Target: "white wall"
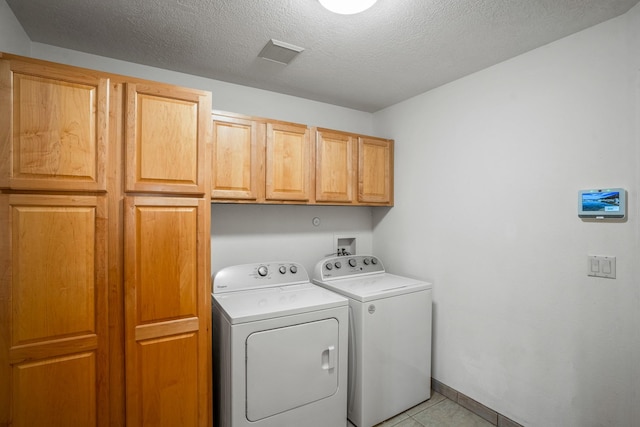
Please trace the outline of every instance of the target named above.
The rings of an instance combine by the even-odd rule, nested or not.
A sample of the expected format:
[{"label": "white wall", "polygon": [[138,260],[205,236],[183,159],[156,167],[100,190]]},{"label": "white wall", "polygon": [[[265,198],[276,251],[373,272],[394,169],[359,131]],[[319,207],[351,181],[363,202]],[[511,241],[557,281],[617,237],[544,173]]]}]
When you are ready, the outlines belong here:
[{"label": "white wall", "polygon": [[[374,211],[374,250],[391,270],[434,282],[434,334],[433,377],[526,426],[638,426],[640,395],[640,268],[638,191],[640,179],[640,4],[627,14],[376,113],[377,130],[396,139],[396,207],[386,212]],[[620,186],[628,190],[628,219],[624,221],[583,221],[577,217],[577,193],[579,189]],[[617,280],[586,277],[588,254],[617,256]]]},{"label": "white wall", "polygon": [[4,52],[9,53],[26,56],[30,56],[30,45],[31,43],[29,38],[13,14],[5,0],[0,0],[0,52]]},{"label": "white wall", "polygon": [[[311,275],[317,261],[324,257],[333,253],[335,246],[335,237],[356,237],[357,253],[372,253],[372,219],[371,208],[365,207],[297,206],[265,205],[257,206],[235,205],[221,205],[213,204],[212,209],[212,273],[225,266],[253,262],[293,260],[302,263]],[[320,218],[320,225],[316,227],[311,223],[314,217]]]}]

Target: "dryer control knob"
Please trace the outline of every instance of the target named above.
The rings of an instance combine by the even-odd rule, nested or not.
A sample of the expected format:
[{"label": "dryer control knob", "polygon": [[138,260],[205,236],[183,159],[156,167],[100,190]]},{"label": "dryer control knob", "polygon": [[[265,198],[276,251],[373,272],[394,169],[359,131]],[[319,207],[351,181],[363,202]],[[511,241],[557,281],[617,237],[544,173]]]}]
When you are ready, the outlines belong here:
[{"label": "dryer control knob", "polygon": [[295,265],[291,265],[293,266],[290,266],[290,271],[292,274],[296,274],[297,272],[297,267]]},{"label": "dryer control knob", "polygon": [[376,265],[378,261],[377,260],[376,258],[372,258],[371,261],[372,264],[375,265]]},{"label": "dryer control knob", "polygon": [[333,269],[333,265],[331,263],[327,263],[326,265],[325,263],[325,269],[327,270],[331,270]]},{"label": "dryer control knob", "polygon": [[268,274],[268,268],[265,266],[260,266],[257,271],[259,276],[264,277]]},{"label": "dryer control knob", "polygon": [[335,267],[338,269],[342,268],[341,267],[341,262],[337,261],[336,263],[335,261]]},{"label": "dryer control knob", "polygon": [[279,271],[281,274],[285,274],[286,272],[287,271],[285,266],[281,266],[279,267]]},{"label": "dryer control knob", "polygon": [[352,258],[351,260],[350,258],[348,262],[351,267],[356,267],[357,263],[355,259]]},{"label": "dryer control knob", "polygon": [[368,258],[364,258],[363,261],[363,262],[365,265],[369,265],[370,262]]}]

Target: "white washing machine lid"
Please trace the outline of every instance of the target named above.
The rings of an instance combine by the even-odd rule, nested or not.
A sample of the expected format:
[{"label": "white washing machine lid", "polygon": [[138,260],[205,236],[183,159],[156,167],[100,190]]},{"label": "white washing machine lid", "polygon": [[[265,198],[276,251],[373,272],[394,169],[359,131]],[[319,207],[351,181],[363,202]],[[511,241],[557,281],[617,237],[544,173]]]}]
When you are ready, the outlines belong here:
[{"label": "white washing machine lid", "polygon": [[238,324],[292,315],[343,306],[348,306],[348,300],[337,294],[310,283],[299,284],[248,291],[232,292],[220,294],[213,294],[212,302],[215,308],[220,309],[231,324]]},{"label": "white washing machine lid", "polygon": [[325,281],[320,281],[314,278],[313,282],[330,290],[358,301],[363,302],[392,297],[399,295],[426,290],[432,288],[432,284],[418,280],[386,273],[377,274],[347,278],[342,278]]}]

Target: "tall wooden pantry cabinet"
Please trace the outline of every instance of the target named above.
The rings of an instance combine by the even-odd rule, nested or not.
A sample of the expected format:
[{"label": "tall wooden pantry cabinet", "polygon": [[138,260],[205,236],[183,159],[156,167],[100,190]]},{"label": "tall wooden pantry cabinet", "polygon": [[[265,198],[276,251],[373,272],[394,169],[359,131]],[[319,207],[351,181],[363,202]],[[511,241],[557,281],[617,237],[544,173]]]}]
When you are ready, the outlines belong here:
[{"label": "tall wooden pantry cabinet", "polygon": [[211,97],[209,93],[13,56],[0,54],[0,316],[0,426],[62,425],[67,426],[209,426],[211,421],[211,391],[209,179]]}]

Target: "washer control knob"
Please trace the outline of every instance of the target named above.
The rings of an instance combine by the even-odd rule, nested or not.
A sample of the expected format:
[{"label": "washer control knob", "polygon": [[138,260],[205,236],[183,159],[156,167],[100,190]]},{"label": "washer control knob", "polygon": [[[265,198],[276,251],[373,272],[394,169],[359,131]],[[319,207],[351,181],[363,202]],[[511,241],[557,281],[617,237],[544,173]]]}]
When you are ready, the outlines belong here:
[{"label": "washer control knob", "polygon": [[290,267],[290,271],[292,274],[296,274],[298,270],[297,267],[298,266],[292,265]]},{"label": "washer control knob", "polygon": [[377,260],[376,258],[371,258],[371,263],[374,265],[376,265],[378,261]]},{"label": "washer control knob", "polygon": [[285,274],[286,272],[286,268],[285,266],[281,266],[279,267],[279,271],[281,274]]},{"label": "washer control knob", "polygon": [[365,265],[369,265],[370,262],[368,258],[364,258],[363,261],[363,262]]},{"label": "washer control knob", "polygon": [[325,269],[327,270],[331,270],[333,269],[333,265],[331,263],[327,263],[326,265],[325,263]]},{"label": "washer control knob", "polygon": [[264,277],[268,274],[268,268],[265,266],[260,266],[257,271],[259,276]]},{"label": "washer control knob", "polygon": [[336,263],[335,261],[335,267],[338,269],[342,268],[341,267],[341,262],[337,261]]},{"label": "washer control knob", "polygon": [[351,267],[356,267],[357,263],[355,259],[352,258],[351,260],[350,258],[348,262]]}]

